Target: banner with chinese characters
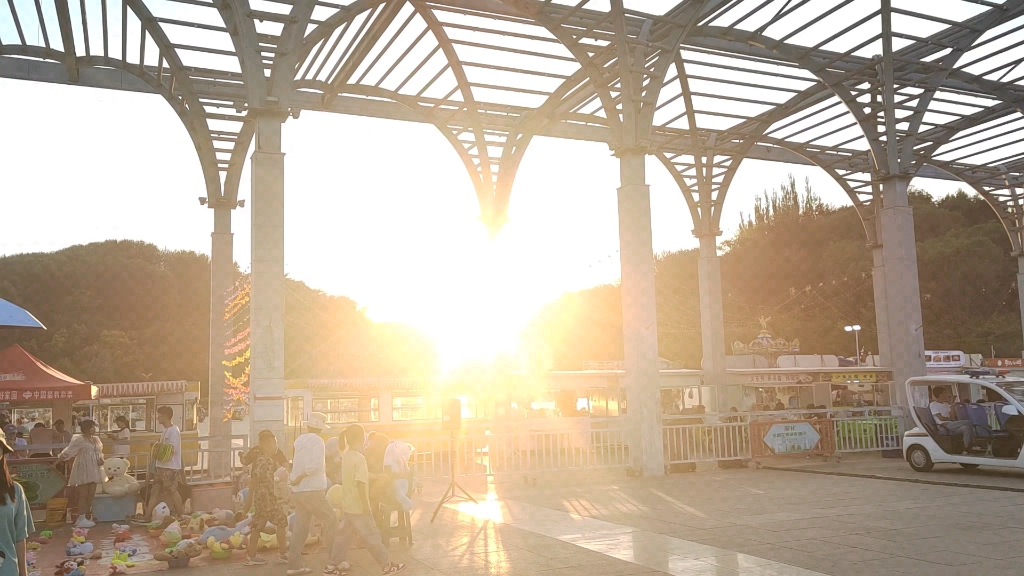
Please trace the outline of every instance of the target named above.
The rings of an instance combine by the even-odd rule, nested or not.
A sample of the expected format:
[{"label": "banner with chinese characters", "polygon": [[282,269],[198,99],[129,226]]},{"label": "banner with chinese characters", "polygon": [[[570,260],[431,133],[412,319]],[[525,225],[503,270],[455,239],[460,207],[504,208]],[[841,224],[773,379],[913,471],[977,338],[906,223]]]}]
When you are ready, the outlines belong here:
[{"label": "banner with chinese characters", "polygon": [[65,389],[36,389],[32,390],[0,390],[0,401],[15,402],[45,401],[56,400],[70,400],[74,399],[74,391]]},{"label": "banner with chinese characters", "polygon": [[855,371],[845,371],[841,372],[837,372],[821,373],[820,382],[831,383],[879,383],[890,382],[892,379],[892,372],[866,371],[861,372]]}]

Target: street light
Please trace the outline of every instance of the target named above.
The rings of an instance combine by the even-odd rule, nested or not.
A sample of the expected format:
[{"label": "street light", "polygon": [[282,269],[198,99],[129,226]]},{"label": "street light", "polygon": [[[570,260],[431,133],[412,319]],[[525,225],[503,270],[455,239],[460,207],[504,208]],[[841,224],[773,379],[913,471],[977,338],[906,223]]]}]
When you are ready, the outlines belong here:
[{"label": "street light", "polygon": [[858,368],[861,364],[860,357],[859,334],[860,329],[861,331],[861,325],[848,325],[843,328],[847,332],[853,332],[855,336],[855,343],[856,347],[855,356],[857,360],[857,364]]}]

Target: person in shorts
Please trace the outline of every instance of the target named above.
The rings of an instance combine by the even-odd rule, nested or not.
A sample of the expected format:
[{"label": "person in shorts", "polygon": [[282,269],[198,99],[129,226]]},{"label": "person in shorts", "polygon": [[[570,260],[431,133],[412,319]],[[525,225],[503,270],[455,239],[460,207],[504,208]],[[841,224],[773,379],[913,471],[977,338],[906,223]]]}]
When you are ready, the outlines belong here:
[{"label": "person in shorts", "polygon": [[177,516],[182,513],[183,503],[178,488],[182,467],[180,430],[173,422],[173,409],[168,406],[162,406],[157,409],[158,422],[164,429],[159,442],[171,445],[171,458],[163,462],[157,461],[155,465],[155,473],[150,496],[147,504],[146,512],[151,519],[153,511],[162,501],[170,507],[172,515]]},{"label": "person in shorts", "polygon": [[279,452],[277,439],[271,430],[262,430],[258,436],[258,446],[249,451],[249,456],[252,460],[250,478],[250,494],[255,511],[251,525],[246,566],[264,565],[268,561],[258,555],[257,548],[261,532],[268,522],[275,526],[280,552],[274,562],[282,564],[287,563],[287,555],[284,551],[288,550],[287,533],[287,519],[282,506],[275,492],[275,482],[274,475],[280,464],[274,458]]}]

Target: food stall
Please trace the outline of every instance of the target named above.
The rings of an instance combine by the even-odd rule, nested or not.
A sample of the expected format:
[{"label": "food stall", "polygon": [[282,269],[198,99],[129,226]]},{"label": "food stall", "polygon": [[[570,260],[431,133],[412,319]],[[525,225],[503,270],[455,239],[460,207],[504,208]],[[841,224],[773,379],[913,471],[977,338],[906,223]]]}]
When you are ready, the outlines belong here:
[{"label": "food stall", "polygon": [[[77,380],[49,366],[16,344],[0,352],[0,409],[8,412],[12,423],[22,419],[26,427],[31,428],[38,422],[50,428],[55,420],[60,419],[71,425],[73,403],[79,401],[91,402],[96,388],[89,383]],[[61,499],[64,495],[65,480],[54,466],[55,458],[14,458],[9,461],[10,471],[24,488],[34,519],[41,520],[45,517],[47,501]]]},{"label": "food stall", "polygon": [[[190,382],[183,380],[97,384],[95,398],[76,402],[73,407],[76,414],[81,418],[89,417],[97,423],[98,429],[106,441],[106,434],[116,432],[118,428],[114,421],[121,415],[128,419],[131,432],[131,453],[148,454],[149,447],[160,439],[163,430],[157,421],[157,409],[167,405],[173,409],[173,421],[182,433],[183,465],[190,466],[189,457],[196,459],[194,450],[198,448],[198,426],[197,409],[199,401],[199,382]],[[111,453],[110,447],[105,445],[105,452]],[[138,466],[145,464],[141,461],[133,465]]]}]

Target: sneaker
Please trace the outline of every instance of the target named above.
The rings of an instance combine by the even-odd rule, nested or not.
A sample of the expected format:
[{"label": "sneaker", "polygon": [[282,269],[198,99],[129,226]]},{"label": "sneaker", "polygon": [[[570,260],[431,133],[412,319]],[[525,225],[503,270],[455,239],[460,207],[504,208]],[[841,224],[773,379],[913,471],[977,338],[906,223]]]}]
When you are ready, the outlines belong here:
[{"label": "sneaker", "polygon": [[83,514],[78,517],[74,525],[74,526],[78,528],[91,528],[96,526],[95,522],[90,520]]},{"label": "sneaker", "polygon": [[300,576],[311,573],[313,570],[307,567],[296,569],[291,569],[287,570],[287,576]]},{"label": "sneaker", "polygon": [[339,576],[346,573],[338,566],[330,565],[324,567],[323,572],[324,576]]},{"label": "sneaker", "polygon": [[392,562],[387,566],[382,568],[382,575],[396,574],[403,571],[406,567],[406,564],[402,563],[396,563]]},{"label": "sneaker", "polygon": [[247,558],[247,559],[244,565],[247,566],[254,566],[263,565],[267,564],[267,560],[257,555],[258,556]]}]

